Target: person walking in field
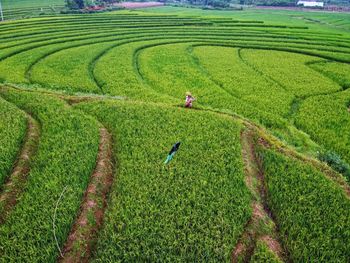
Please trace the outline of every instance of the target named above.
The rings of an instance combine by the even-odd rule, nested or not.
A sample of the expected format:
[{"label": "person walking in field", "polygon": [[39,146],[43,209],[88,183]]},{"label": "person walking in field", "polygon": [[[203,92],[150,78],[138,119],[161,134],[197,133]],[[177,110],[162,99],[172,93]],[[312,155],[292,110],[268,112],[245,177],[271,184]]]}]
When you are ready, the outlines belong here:
[{"label": "person walking in field", "polygon": [[192,108],[192,104],[195,99],[192,95],[191,92],[186,92],[186,96],[185,105],[186,108]]}]

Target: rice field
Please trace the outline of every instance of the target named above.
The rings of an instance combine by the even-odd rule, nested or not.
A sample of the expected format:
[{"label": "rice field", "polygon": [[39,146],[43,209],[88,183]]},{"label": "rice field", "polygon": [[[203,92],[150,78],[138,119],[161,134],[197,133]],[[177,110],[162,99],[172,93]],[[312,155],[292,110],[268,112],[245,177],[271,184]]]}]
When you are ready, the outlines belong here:
[{"label": "rice field", "polygon": [[[350,22],[350,14],[338,14],[269,10],[213,11],[165,6],[140,10],[78,15],[54,15],[0,22],[0,212],[0,262],[327,262],[350,262],[350,185],[350,34],[347,27]],[[168,166],[164,163],[172,144],[181,142],[180,148]],[[196,99],[193,108],[184,108],[185,92],[191,92]]]}]

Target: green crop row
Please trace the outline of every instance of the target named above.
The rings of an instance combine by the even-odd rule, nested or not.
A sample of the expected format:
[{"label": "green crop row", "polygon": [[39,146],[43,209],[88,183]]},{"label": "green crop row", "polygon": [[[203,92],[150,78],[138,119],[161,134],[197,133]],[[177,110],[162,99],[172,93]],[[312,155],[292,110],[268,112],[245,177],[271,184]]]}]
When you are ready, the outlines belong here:
[{"label": "green crop row", "polygon": [[[46,43],[44,42],[45,43],[30,44],[26,47],[20,46],[22,51],[22,52],[30,48],[33,48],[41,46]],[[16,54],[21,51],[13,47],[12,52],[11,49],[7,49],[6,53],[3,54],[8,54],[4,56],[10,56],[14,54]],[[331,45],[330,48],[329,48],[325,50],[336,51],[338,52],[342,50],[339,47],[335,49],[331,48]],[[52,44],[56,41],[54,40],[50,40],[47,44]],[[318,46],[314,46],[313,48],[317,48],[320,49]],[[68,41],[68,39],[65,39],[64,43]],[[68,27],[69,29],[70,25],[69,25],[65,27],[67,28]],[[301,44],[305,42],[300,42],[300,40],[298,40]],[[44,23],[46,21],[39,21]],[[102,25],[96,25],[96,27],[100,26]],[[102,34],[100,37],[104,37]],[[58,40],[58,42],[63,42],[59,40]],[[346,50],[348,49],[344,49],[344,53]],[[293,41],[291,38],[290,41]],[[327,45],[325,42],[324,45]],[[284,40],[287,41],[287,39]],[[312,42],[308,43],[311,44],[311,43]],[[72,38],[71,41],[73,40]],[[266,39],[265,41],[267,41]],[[296,41],[295,39],[294,41]],[[316,42],[315,44],[317,44]],[[57,41],[56,42],[57,44]]]},{"label": "green crop row", "polygon": [[12,29],[29,27],[33,28],[40,27],[49,21],[50,22],[50,26],[61,25],[72,23],[90,23],[93,21],[100,24],[115,22],[123,22],[128,21],[130,22],[135,21],[140,22],[145,21],[147,22],[152,21],[189,22],[193,22],[210,21],[212,20],[203,19],[196,17],[187,17],[165,16],[140,16],[142,15],[125,16],[124,14],[118,13],[119,14],[107,15],[100,15],[102,14],[96,16],[92,15],[87,16],[83,15],[73,15],[61,17],[53,17],[48,19],[44,18],[38,19],[31,19],[23,21],[12,21],[0,26],[0,29]]},{"label": "green crop row", "polygon": [[[300,110],[300,114],[297,114],[296,123],[300,128],[312,136],[313,139],[320,144],[340,154],[349,162],[350,136],[348,128],[350,124],[346,108],[350,102],[348,92],[344,92],[336,95],[320,96],[308,99],[299,103],[302,105],[295,105],[289,100],[289,113]],[[206,49],[202,51],[198,50],[198,56],[203,58],[200,62],[204,62],[208,73],[222,85],[228,87],[232,86],[236,87],[242,84],[242,89],[248,89],[247,94],[257,101],[251,101],[255,105],[264,104],[264,94],[260,94],[255,90],[249,92],[249,85],[254,85],[254,78],[258,78],[259,83],[255,85],[262,89],[264,81],[244,67],[237,63],[237,59],[232,58],[233,52],[229,53],[229,50],[221,56],[218,48],[210,50]],[[303,73],[300,69],[306,69],[302,60],[298,65],[280,67],[279,62],[276,70],[276,62],[274,65],[262,62],[259,57],[255,57],[256,64],[266,66],[257,68],[258,72],[266,72],[271,74],[267,76],[277,80],[277,84],[284,83],[279,86],[287,92],[289,87],[296,87],[297,84],[307,92],[310,87],[309,76]],[[335,81],[339,79],[339,83],[345,87],[349,84],[349,78],[346,74],[349,69],[348,64],[333,63],[311,64],[317,66],[320,72],[324,72]],[[279,100],[284,100],[288,103],[288,93],[272,91],[273,85],[270,84],[265,91],[267,96],[266,103],[278,104],[278,108],[283,115],[283,107],[279,104]],[[313,77],[314,81],[317,76],[322,83],[330,83],[325,77],[320,77],[317,72]],[[220,60],[220,67],[213,67],[215,60]],[[331,83],[336,89],[335,91],[342,89],[334,83]],[[243,54],[251,52],[250,50],[241,49]],[[294,79],[291,84],[284,80],[288,79]],[[229,62],[229,66],[225,67],[225,62],[226,58]],[[284,60],[281,57],[278,61],[284,64]],[[259,109],[265,110],[266,106],[260,106]],[[319,86],[318,82],[314,84],[315,89]],[[249,80],[244,83],[244,75]],[[275,52],[271,52],[271,57],[274,57]],[[290,53],[287,57],[292,62]],[[272,71],[277,73],[272,76]],[[240,93],[235,90],[235,95]],[[312,58],[305,57],[310,61]],[[283,74],[277,74],[278,71]],[[294,110],[293,107],[299,107]],[[213,56],[213,60],[209,59]],[[273,112],[270,108],[269,112]]]},{"label": "green crop row", "polygon": [[55,53],[39,61],[31,70],[30,77],[31,82],[38,83],[45,87],[73,92],[79,92],[93,93],[98,94],[103,92],[96,84],[92,76],[89,75],[89,66],[92,62],[94,57],[98,56],[99,53],[104,50],[115,44],[111,41],[106,43],[101,43],[62,50]]},{"label": "green crop row", "polygon": [[[89,29],[91,33],[88,31],[84,31],[84,34],[72,34],[72,31],[67,32],[67,35],[63,34],[61,30],[59,33],[55,32],[49,36],[47,31],[44,37],[40,36],[36,37],[30,36],[32,37],[28,39],[24,37],[24,41],[20,41],[17,39],[13,39],[14,35],[10,36],[13,44],[8,40],[2,46],[2,53],[5,49],[9,50],[12,47],[20,46],[20,51],[28,48],[22,44],[27,44],[28,46],[33,48],[38,46],[38,44],[44,45],[45,44],[63,43],[69,41],[80,40],[91,38],[112,36],[111,32],[102,33],[107,29],[111,30],[119,35],[143,33],[150,32],[148,33],[157,32],[164,32],[164,28],[145,30],[141,31],[141,30],[126,31],[125,29],[115,29],[99,27],[102,31],[97,32],[91,28]],[[196,35],[200,35],[204,37],[209,34],[211,36],[218,36],[235,37],[235,39],[243,39],[247,38],[248,41],[251,37],[250,41],[259,39],[260,41],[267,42],[276,42],[305,45],[306,44],[309,46],[314,45],[315,49],[322,45],[324,50],[334,51],[334,47],[337,46],[337,52],[348,52],[348,46],[342,49],[339,45],[323,43],[319,41],[313,41],[306,39],[294,39],[289,37],[270,34],[260,34],[247,32],[241,33],[234,31],[228,31],[222,32],[213,29],[211,30],[207,29],[204,32],[198,29]],[[168,34],[171,33],[181,32],[185,34],[189,31],[194,31],[194,28],[186,28],[186,32],[182,27],[173,27],[167,29],[169,30]],[[80,32],[76,28],[74,32]],[[62,39],[66,40],[63,42]]]},{"label": "green crop row", "polygon": [[[116,24],[104,23],[100,23],[100,21],[95,19],[91,19],[88,21],[86,21],[74,18],[76,24],[70,24],[62,20],[62,24],[54,26],[55,24],[52,19],[44,20],[40,21],[38,26],[34,27],[31,25],[26,25],[25,22],[13,24],[5,24],[0,26],[0,30],[3,40],[7,36],[17,34],[21,32],[26,33],[24,32],[35,34],[48,32],[49,29],[59,31],[61,32],[67,28],[76,29],[82,28],[81,24],[88,24],[89,27],[84,29],[90,30],[92,28],[102,28],[106,27],[115,28]],[[323,41],[324,44],[326,44],[333,41],[334,44],[338,44],[333,40],[341,40],[346,42],[346,39],[338,37],[336,39],[328,34],[324,36],[320,35],[315,36],[309,32],[300,32],[298,36],[294,31],[288,33],[288,30],[280,31],[270,30],[268,31],[257,28],[247,28],[243,31],[251,31],[260,32],[265,34],[272,33],[281,35],[282,34],[290,37],[296,39],[305,39],[314,40],[318,39]],[[214,30],[227,31],[237,30],[239,28],[232,28],[212,26],[210,27],[206,27]],[[108,16],[108,21],[113,21],[112,16]],[[129,24],[133,25],[134,21],[129,21]],[[181,24],[182,25],[187,21],[183,21]],[[160,23],[163,20],[159,20]]]},{"label": "green crop row", "polygon": [[350,131],[349,129],[350,121],[348,108],[350,103],[350,94],[349,89],[345,91],[331,95],[327,95],[312,97],[304,101],[300,106],[299,111],[295,119],[296,125],[307,132],[316,141],[323,145],[327,148],[342,156],[350,164]]},{"label": "green crop row", "polygon": [[[99,125],[93,118],[85,117],[81,112],[71,109],[62,101],[51,96],[37,94],[29,92],[19,92],[11,90],[2,92],[2,96],[24,110],[31,113],[41,124],[41,135],[37,152],[32,162],[25,189],[21,197],[5,223],[0,226],[0,262],[54,262],[59,254],[55,241],[55,234],[59,246],[63,246],[80,206],[83,195],[95,164],[99,140]],[[58,199],[65,187],[67,187],[58,205]],[[56,212],[55,228],[53,228],[53,220]]]},{"label": "green crop row", "polygon": [[216,83],[204,72],[199,69],[198,65],[186,51],[189,45],[188,43],[183,44],[179,44],[159,45],[145,49],[139,56],[139,69],[141,74],[148,85],[160,93],[168,95],[177,98],[182,98],[186,91],[190,90],[200,99],[199,104],[222,110],[230,110],[238,113],[258,121],[269,127],[273,126],[277,127],[283,123],[278,117],[273,117],[274,115],[255,108],[251,106],[247,102],[243,102],[235,91],[227,92],[228,88],[224,89]]},{"label": "green crop row", "polygon": [[10,173],[16,159],[17,154],[20,150],[22,142],[25,136],[27,124],[27,122],[25,114],[13,105],[0,98],[0,111],[1,115],[0,122],[0,189],[5,180]]},{"label": "green crop row", "polygon": [[[102,39],[97,38],[68,42],[63,39],[59,41],[62,43],[55,43],[53,44],[49,42],[45,45],[39,44],[35,44],[34,47],[24,47],[20,50],[14,50],[10,56],[0,62],[0,66],[1,70],[0,78],[1,78],[10,82],[19,83],[24,82],[24,83],[28,82],[27,77],[27,73],[35,63],[36,63],[47,56],[63,49],[68,48],[76,47],[84,45],[99,43],[111,42],[120,39],[118,36],[111,35],[110,37]],[[132,34],[128,38],[133,38]],[[124,39],[128,39],[125,36]]]},{"label": "green crop row", "polygon": [[279,227],[279,233],[284,245],[289,252],[290,257],[293,262],[348,262],[350,258],[350,202],[349,198],[345,196],[345,192],[334,182],[329,179],[323,174],[308,164],[284,156],[271,150],[265,149],[260,149],[259,154],[262,159],[265,173],[266,185],[268,192],[269,204],[276,218],[277,223]]},{"label": "green crop row", "polygon": [[[30,82],[39,83],[48,87],[74,91],[94,91],[99,93],[94,82],[93,83],[87,69],[93,62],[97,54],[106,48],[107,50],[111,46],[121,45],[122,43],[118,42],[104,43],[102,41],[98,44],[80,46],[75,48],[65,49],[61,51],[54,51],[55,53],[50,51],[51,55],[39,60],[37,64],[36,62],[31,63]],[[183,36],[191,35],[193,40],[197,35],[197,33],[186,32]],[[217,36],[208,35],[206,39],[222,39]],[[141,34],[137,39],[130,39],[130,41],[139,41],[143,38]],[[169,39],[173,38],[177,34],[170,33],[167,38]],[[38,51],[43,53],[43,48]],[[152,34],[147,35],[150,39]],[[74,59],[72,59],[72,54],[74,54]],[[2,78],[9,79],[8,77],[4,77]],[[59,59],[60,63],[56,63]],[[117,63],[114,60],[113,63]],[[107,74],[107,80],[109,78]]]},{"label": "green crop row", "polygon": [[[69,48],[79,47],[85,45],[90,45],[98,43],[105,43],[120,40],[124,40],[124,43],[127,43],[138,40],[142,40],[142,38],[149,39],[165,38],[167,36],[156,37],[157,35],[156,33],[153,37],[152,34],[136,35],[131,34],[130,36],[126,36],[120,37],[111,35],[113,36],[101,39],[95,38],[85,40],[77,41],[67,42],[56,44],[52,44],[48,43],[42,46],[38,45],[33,49],[26,47],[16,53],[16,51],[12,55],[0,62],[0,67],[1,71],[0,78],[7,81],[15,83],[27,83],[30,78],[31,71],[33,66],[48,56],[62,50]],[[167,38],[175,38],[172,36],[168,36]],[[89,59],[88,55],[85,60]],[[95,59],[92,56],[91,60]]]},{"label": "green crop row", "polygon": [[[210,79],[210,76],[201,70],[196,63],[187,52],[188,47],[192,43],[180,44],[174,44],[163,42],[146,43],[139,47],[135,56],[136,70],[146,85],[158,92],[175,98],[178,103],[182,103],[183,94],[188,90],[192,91],[198,98],[197,105],[213,108],[220,111],[234,112],[260,123],[273,130],[273,134],[297,147],[309,147],[309,140],[305,134],[301,133],[291,126],[283,119],[279,116],[262,110],[230,94]],[[109,54],[117,56],[128,57],[135,47],[129,45],[124,47],[122,52],[118,53],[119,49],[115,49],[101,58],[101,59],[96,65],[96,69],[103,66],[110,69],[108,72],[115,72],[113,76],[121,77],[119,84],[127,83],[117,71],[120,64],[116,65],[112,65],[113,58]],[[129,63],[128,72],[135,71]],[[111,82],[106,82],[106,86],[114,87]],[[161,98],[157,99],[165,103],[169,103],[171,101],[165,101]],[[194,45],[209,45],[209,43],[199,43]],[[112,78],[116,82],[118,78]],[[105,62],[100,64],[103,60]]]},{"label": "green crop row", "polygon": [[7,0],[3,0],[4,9],[5,8],[29,8],[46,6],[55,5],[63,5],[65,1],[61,0],[25,0],[17,1]]},{"label": "green crop row", "polygon": [[349,64],[334,62],[323,62],[321,63],[310,63],[309,66],[330,78],[342,86],[343,89],[347,89],[350,88],[350,66]]},{"label": "green crop row", "polygon": [[[67,55],[67,62],[63,63],[56,63],[54,59],[44,59],[49,54],[61,54],[56,52],[64,48],[69,48],[92,42],[79,41],[71,43],[65,43],[64,45],[48,46],[48,50],[42,49],[38,49],[39,54],[35,54],[31,49],[27,52],[11,57],[0,64],[3,68],[3,74],[9,74],[2,77],[13,82],[26,81],[27,73],[29,68],[32,79],[46,85],[50,83],[50,87],[67,89],[68,85],[80,88],[72,90],[79,91],[98,91],[91,81],[91,71],[100,88],[101,87],[109,94],[129,97],[133,98],[138,97],[144,99],[144,93],[140,92],[139,87],[145,85],[139,84],[140,80],[135,75],[133,58],[134,50],[130,48],[131,44],[119,51],[120,46],[114,49],[121,56],[125,59],[115,58],[110,62],[108,57],[102,61],[109,62],[100,64],[103,57],[98,56],[99,60],[96,64],[96,69],[91,69],[91,65],[95,63],[93,57],[90,59],[81,52],[81,61],[78,56],[77,59],[70,62],[71,55],[71,50],[64,51]],[[254,108],[248,105],[242,105],[240,101],[233,99],[234,108],[232,110],[251,118],[257,119],[268,126],[276,122],[273,117],[261,117]],[[120,71],[120,64],[130,63],[121,67],[130,69],[128,74],[124,71]],[[68,68],[70,72],[76,72],[72,76],[79,76],[79,78],[70,77],[64,70]],[[154,96],[154,92],[149,93],[148,98],[152,98],[153,101],[158,100],[159,96]],[[211,36],[206,38],[219,41],[217,36]],[[41,71],[34,66],[38,61],[41,66]],[[43,62],[52,60],[50,67],[48,67]],[[91,40],[96,43],[100,43],[103,39]],[[125,91],[122,91],[118,88],[125,85]],[[80,47],[77,49],[87,50],[87,47]],[[85,61],[82,68],[79,64],[82,61]],[[87,54],[97,53],[95,51],[87,52]],[[28,59],[26,57],[30,59],[27,63],[22,63]],[[230,107],[220,107],[224,109],[230,109]],[[130,84],[129,79],[135,79]],[[126,58],[126,54],[129,54],[130,58]],[[258,42],[253,45],[260,46]],[[135,49],[140,44],[135,44]],[[108,38],[103,41],[111,41]],[[244,46],[244,40],[240,45]],[[53,69],[50,74],[49,68]],[[125,49],[130,50],[125,53]],[[91,89],[87,87],[95,87]],[[13,76],[14,72],[17,75]],[[108,54],[108,52],[102,55]],[[122,80],[127,79],[127,81]],[[88,83],[92,84],[86,85]]]},{"label": "green crop row", "polygon": [[[56,30],[60,29],[61,30],[67,26],[72,26],[83,23],[92,26],[97,26],[112,25],[119,22],[127,21],[131,24],[139,22],[151,22],[153,23],[158,21],[162,23],[167,22],[181,22],[182,24],[187,23],[195,23],[193,22],[201,23],[205,23],[206,21],[210,21],[210,19],[203,19],[187,17],[188,18],[176,17],[166,17],[150,16],[146,17],[136,16],[131,17],[119,15],[109,16],[95,16],[88,19],[80,16],[71,16],[69,19],[65,18],[55,19],[51,18],[47,21],[48,20],[28,20],[33,22],[9,23],[2,26],[0,30],[6,30],[8,32],[12,27],[16,31],[20,30],[27,27],[31,29],[35,28],[36,30],[43,28],[61,26],[60,28],[56,28]],[[308,36],[306,32],[304,32],[306,36]],[[37,25],[40,27],[33,27]],[[327,39],[329,40],[329,34]],[[324,41],[326,44],[328,41]]]},{"label": "green crop row", "polygon": [[350,122],[348,109],[350,105],[350,99],[349,94],[350,81],[349,72],[350,68],[348,64],[333,62],[322,62],[320,63],[309,63],[310,67],[338,83],[344,91],[341,90],[338,92],[327,95],[311,97],[302,102],[300,106],[299,112],[296,116],[295,121],[297,125],[308,133],[317,141],[328,149],[332,150],[334,153],[339,154],[350,164],[350,137],[349,128]]},{"label": "green crop row", "polygon": [[[100,233],[94,260],[98,262],[141,261],[229,261],[232,250],[250,216],[250,194],[244,183],[244,177],[240,143],[240,126],[229,117],[221,117],[215,114],[170,107],[139,103],[103,101],[77,104],[77,108],[95,116],[112,132],[116,143],[115,149],[118,160],[117,178],[110,194],[110,202],[105,217],[105,223]],[[168,167],[163,164],[170,148],[177,141],[181,142],[180,149]]]},{"label": "green crop row", "polygon": [[[249,64],[256,68],[258,71],[272,79],[282,87],[298,97],[305,97],[325,93],[333,92],[341,89],[337,84],[315,71],[306,66],[305,63],[315,60],[315,58],[297,54],[274,51],[252,50],[242,50],[241,55],[243,59]],[[278,63],[278,67],[276,66],[276,62]]]},{"label": "green crop row", "polygon": [[[285,90],[273,82],[265,78],[260,74],[248,66],[241,60],[238,49],[226,47],[203,46],[201,47],[195,47],[193,54],[195,55],[198,60],[199,65],[203,67],[206,73],[209,74],[213,81],[233,95],[257,107],[261,110],[272,113],[276,115],[284,116],[288,114],[294,97],[291,93]],[[213,66],[218,62],[216,61],[220,61],[220,67]]]},{"label": "green crop row", "polygon": [[[297,43],[306,44],[318,44],[321,46],[328,46],[333,47],[335,46],[339,48],[337,49],[333,49],[337,51],[342,51],[341,47],[345,48],[342,50],[345,52],[349,49],[349,45],[345,43],[342,44],[338,42],[340,41],[329,41],[325,42],[324,39],[311,39],[309,36],[308,38],[304,37],[300,38],[300,37],[297,39],[294,37],[279,35],[263,34],[259,34],[260,36],[276,38],[282,38],[286,41]],[[96,28],[100,29],[111,28],[111,26],[99,25],[95,25],[89,26],[89,30]],[[42,32],[47,34],[47,33],[54,30],[57,31],[57,29],[52,29],[48,30],[47,26],[43,29],[46,29]],[[14,35],[12,34],[7,37],[11,37],[12,41],[14,36],[23,36],[23,34],[16,34]],[[65,26],[60,29],[60,32],[65,32],[63,31],[68,29],[66,28],[70,28],[69,26]],[[31,30],[25,34],[29,33],[34,34],[38,34],[39,32]],[[230,32],[237,31],[235,30],[227,30],[227,29],[224,31]],[[217,30],[214,26],[211,30]],[[74,28],[76,31],[80,28]],[[116,29],[112,27],[113,31]],[[147,29],[147,26],[143,28]],[[3,36],[3,39],[5,39],[5,36]],[[173,25],[171,26],[175,26],[177,25]],[[124,27],[119,27],[122,28]],[[138,27],[141,28],[143,27]]]}]

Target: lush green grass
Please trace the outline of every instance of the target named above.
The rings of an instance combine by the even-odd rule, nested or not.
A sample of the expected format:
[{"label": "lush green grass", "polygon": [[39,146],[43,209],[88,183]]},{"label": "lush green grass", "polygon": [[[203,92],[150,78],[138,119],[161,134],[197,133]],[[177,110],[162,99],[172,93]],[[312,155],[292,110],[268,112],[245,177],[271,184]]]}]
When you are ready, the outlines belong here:
[{"label": "lush green grass", "polygon": [[24,110],[31,113],[41,124],[41,135],[37,153],[33,160],[26,187],[23,194],[5,223],[0,226],[0,262],[20,261],[25,262],[55,262],[58,252],[54,238],[52,224],[56,203],[61,193],[66,186],[68,187],[57,209],[56,231],[59,246],[63,246],[79,208],[82,197],[92,171],[95,165],[95,161],[99,139],[98,125],[93,118],[85,117],[79,112],[70,108],[61,100],[48,96],[31,93],[10,91],[11,92],[2,92],[2,96]]},{"label": "lush green grass", "polygon": [[25,114],[13,105],[0,98],[0,110],[1,114],[0,123],[0,182],[0,188],[11,171],[12,167],[14,163],[18,153],[20,150],[22,142],[25,136],[27,125],[27,120]]},{"label": "lush green grass", "polygon": [[[112,190],[104,227],[100,235],[95,257],[95,262],[138,261],[194,261],[198,260],[217,261],[228,261],[232,250],[250,216],[250,195],[244,183],[239,134],[241,126],[228,117],[221,117],[215,114],[153,105],[122,102],[97,102],[80,104],[77,107],[96,117],[113,132],[116,143],[116,155],[118,159],[117,177]],[[180,149],[169,166],[164,166],[163,163],[171,146],[175,141],[181,141]]]},{"label": "lush green grass", "polygon": [[271,150],[264,150],[260,149],[260,155],[263,160],[263,165],[265,172],[266,184],[268,191],[269,203],[276,217],[280,230],[281,237],[284,244],[288,249],[292,260],[296,262],[312,261],[323,262],[347,262],[350,257],[350,232],[348,227],[350,223],[350,201],[339,186],[313,167],[307,164],[286,157]]}]

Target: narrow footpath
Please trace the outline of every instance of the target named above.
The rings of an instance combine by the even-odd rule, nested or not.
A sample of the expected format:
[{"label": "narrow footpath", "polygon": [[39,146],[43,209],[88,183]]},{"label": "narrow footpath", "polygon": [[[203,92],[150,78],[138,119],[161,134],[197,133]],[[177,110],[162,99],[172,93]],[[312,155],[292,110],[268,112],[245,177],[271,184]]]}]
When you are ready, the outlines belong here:
[{"label": "narrow footpath", "polygon": [[253,197],[252,205],[252,216],[246,225],[243,233],[232,253],[232,262],[250,262],[251,258],[254,253],[255,248],[258,240],[264,242],[267,246],[282,262],[285,261],[286,255],[279,241],[278,242],[277,228],[270,210],[267,203],[267,195],[264,180],[264,174],[260,163],[257,158],[255,151],[254,136],[254,132],[246,126],[241,133],[242,153],[246,175],[245,182]]},{"label": "narrow footpath", "polygon": [[90,178],[90,181],[81,204],[79,214],[71,230],[63,249],[63,257],[58,258],[58,262],[66,263],[77,262],[88,262],[96,242],[98,230],[99,230],[103,222],[104,214],[107,203],[107,198],[113,179],[113,167],[112,144],[112,135],[104,128],[100,128],[100,140],[97,158],[96,162],[96,166]]}]

